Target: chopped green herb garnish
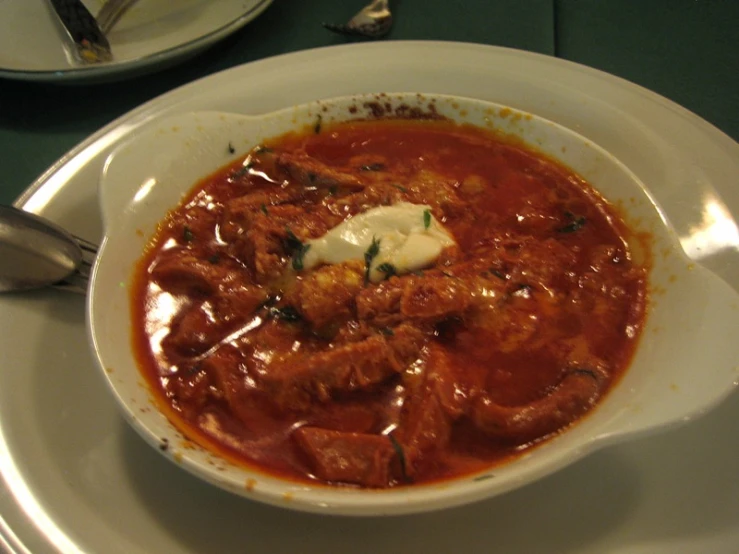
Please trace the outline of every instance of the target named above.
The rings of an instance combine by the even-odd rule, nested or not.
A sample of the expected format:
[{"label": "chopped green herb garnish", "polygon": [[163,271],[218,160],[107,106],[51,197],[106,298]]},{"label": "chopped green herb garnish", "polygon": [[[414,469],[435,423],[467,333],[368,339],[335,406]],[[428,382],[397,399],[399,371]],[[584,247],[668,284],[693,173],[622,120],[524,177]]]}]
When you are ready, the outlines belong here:
[{"label": "chopped green herb garnish", "polygon": [[402,192],[405,193],[409,192],[408,191],[408,189],[398,184],[392,184],[392,186],[396,188]]},{"label": "chopped green herb garnish", "polygon": [[364,254],[365,266],[365,284],[369,283],[369,279],[371,264],[374,259],[379,253],[380,245],[380,241],[373,236],[372,242]]},{"label": "chopped green herb garnish", "polygon": [[229,154],[234,154],[236,151],[234,147],[230,141],[228,144],[228,150]]},{"label": "chopped green herb garnish", "polygon": [[394,332],[391,328],[387,327],[383,327],[379,329],[379,331],[382,335],[389,336],[394,336]]},{"label": "chopped green herb garnish", "polygon": [[214,254],[208,258],[208,262],[212,264],[216,264],[220,261],[220,257],[219,254]]},{"label": "chopped green herb garnish", "polygon": [[427,229],[430,227],[431,221],[431,213],[429,209],[425,209],[423,213],[423,218],[424,228]]},{"label": "chopped green herb garnish", "polygon": [[294,254],[292,260],[292,266],[294,270],[299,271],[303,270],[304,266],[304,256],[309,250],[311,246],[310,244],[303,244]]},{"label": "chopped green herb garnish", "polygon": [[374,235],[371,244],[368,248],[365,254],[365,261],[370,262],[379,254],[380,242]]},{"label": "chopped green herb garnish", "polygon": [[387,435],[398,457],[400,466],[401,473],[401,477],[404,482],[411,482],[407,472],[407,466],[405,454],[402,446],[394,437],[391,433]]},{"label": "chopped green herb garnish", "polygon": [[571,223],[557,229],[557,232],[564,233],[570,233],[574,232],[578,230],[584,226],[586,222],[586,218],[583,216],[577,217],[573,214],[569,212],[566,212],[566,216],[572,220]]},{"label": "chopped green herb garnish", "polygon": [[380,163],[372,163],[374,164],[369,164],[360,166],[360,171],[380,171],[384,169],[385,168],[384,164]]},{"label": "chopped green herb garnish", "polygon": [[322,127],[322,115],[319,114],[317,117],[316,122],[314,126],[314,133],[316,134],[320,134]]},{"label": "chopped green herb garnish", "polygon": [[495,476],[492,474],[483,474],[485,475],[478,476],[472,479],[476,482],[481,481],[493,478]]},{"label": "chopped green herb garnish", "polygon": [[333,185],[329,187],[328,192],[329,195],[336,195],[338,191],[338,186],[334,185]]},{"label": "chopped green herb garnish", "polygon": [[274,305],[279,299],[279,297],[275,295],[269,294],[267,298],[258,305],[255,311],[258,311],[266,307],[270,307]]},{"label": "chopped green herb garnish", "polygon": [[232,178],[238,178],[243,176],[253,167],[253,163],[251,162],[247,162],[246,164],[234,171],[231,175]]},{"label": "chopped green herb garnish", "polygon": [[194,239],[194,235],[192,231],[189,227],[190,226],[184,226],[183,231],[183,238],[185,242],[190,242]]},{"label": "chopped green herb garnish", "polygon": [[302,317],[295,307],[289,305],[281,307],[270,309],[270,315],[275,318],[283,321],[290,322],[294,322],[301,321]]},{"label": "chopped green herb garnish", "polygon": [[303,270],[303,260],[304,256],[310,248],[310,244],[305,244],[294,234],[290,228],[286,226],[285,228],[287,236],[284,240],[284,246],[287,252],[292,258],[292,267],[297,271]]},{"label": "chopped green herb garnish", "polygon": [[389,263],[384,263],[377,266],[377,270],[385,274],[385,280],[386,280],[395,275],[397,275],[397,272],[395,266]]},{"label": "chopped green herb garnish", "polygon": [[412,274],[418,276],[422,276],[424,275],[424,271],[419,269],[420,270],[416,270],[412,271]]},{"label": "chopped green herb garnish", "polygon": [[263,203],[262,202],[260,209],[262,213],[266,216],[270,216],[269,215],[266,205]]},{"label": "chopped green herb garnish", "polygon": [[490,267],[490,272],[495,276],[502,280],[507,280],[507,278],[506,274],[497,269],[491,268]]},{"label": "chopped green herb garnish", "polygon": [[301,240],[294,234],[290,228],[286,226],[285,228],[287,236],[284,241],[285,249],[291,254],[296,250],[302,248],[303,244]]}]

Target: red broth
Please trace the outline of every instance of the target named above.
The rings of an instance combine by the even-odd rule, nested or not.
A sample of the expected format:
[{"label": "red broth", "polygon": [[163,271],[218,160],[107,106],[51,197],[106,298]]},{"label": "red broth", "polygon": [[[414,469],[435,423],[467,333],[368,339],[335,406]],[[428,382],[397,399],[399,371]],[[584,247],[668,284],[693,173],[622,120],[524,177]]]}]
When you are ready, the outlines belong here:
[{"label": "red broth", "polygon": [[[344,123],[277,138],[197,184],[181,205],[168,214],[136,269],[132,300],[135,351],[141,368],[168,416],[188,438],[245,465],[300,481],[377,488],[436,481],[481,471],[514,457],[568,428],[596,405],[625,371],[635,350],[645,318],[647,266],[632,259],[631,235],[617,212],[584,181],[564,167],[516,142],[479,129],[443,121],[382,120]],[[372,208],[401,202],[429,205],[431,214],[457,241],[425,269],[368,283],[365,258],[306,270],[300,266],[306,244],[348,218]]]}]

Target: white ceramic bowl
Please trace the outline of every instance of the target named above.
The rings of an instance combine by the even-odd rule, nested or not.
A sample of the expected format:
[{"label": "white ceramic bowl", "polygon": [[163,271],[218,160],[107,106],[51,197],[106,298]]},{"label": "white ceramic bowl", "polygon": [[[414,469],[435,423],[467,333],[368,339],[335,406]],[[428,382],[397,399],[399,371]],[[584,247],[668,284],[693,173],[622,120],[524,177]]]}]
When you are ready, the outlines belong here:
[{"label": "white ceramic bowl", "polygon": [[[388,94],[323,100],[269,114],[254,116],[209,112],[189,113],[158,119],[134,131],[108,158],[101,180],[100,193],[105,235],[94,270],[87,308],[89,335],[99,366],[125,416],[144,439],[181,467],[220,487],[246,497],[289,508],[322,513],[353,515],[384,515],[427,511],[466,503],[506,492],[561,469],[600,447],[683,422],[710,409],[732,391],[738,379],[739,343],[733,336],[739,325],[739,294],[714,275],[689,260],[643,184],[615,158],[585,138],[550,121],[506,107],[472,99],[426,94]],[[650,280],[651,297],[647,321],[637,352],[626,375],[591,414],[562,434],[509,463],[479,474],[440,483],[377,491],[297,483],[235,465],[185,439],[158,409],[132,355],[129,289],[133,268],[158,224],[198,180],[239,157],[265,139],[315,122],[319,113],[324,123],[364,117],[372,110],[367,104],[378,102],[393,109],[402,105],[427,109],[431,103],[438,113],[454,120],[497,129],[518,136],[535,148],[560,160],[590,182],[605,198],[623,207],[630,227],[652,235],[654,257]],[[165,440],[169,446],[166,450],[158,448]],[[229,142],[236,152],[229,154]]]}]

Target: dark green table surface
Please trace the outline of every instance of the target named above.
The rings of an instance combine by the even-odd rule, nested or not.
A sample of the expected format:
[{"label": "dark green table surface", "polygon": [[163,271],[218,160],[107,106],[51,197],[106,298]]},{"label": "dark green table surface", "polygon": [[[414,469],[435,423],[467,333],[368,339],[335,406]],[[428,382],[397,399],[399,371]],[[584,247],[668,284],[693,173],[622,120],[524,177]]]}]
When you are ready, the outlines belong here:
[{"label": "dark green table surface", "polygon": [[[613,73],[651,89],[690,109],[739,141],[739,0],[395,0],[392,4],[397,20],[388,40],[452,40],[512,47],[564,58]],[[54,85],[0,79],[0,203],[9,203],[58,158],[97,129],[136,106],[175,87],[223,69],[272,55],[353,41],[322,29],[321,21],[344,21],[363,5],[363,0],[276,0],[257,20],[192,60],[159,73],[112,84]]]}]

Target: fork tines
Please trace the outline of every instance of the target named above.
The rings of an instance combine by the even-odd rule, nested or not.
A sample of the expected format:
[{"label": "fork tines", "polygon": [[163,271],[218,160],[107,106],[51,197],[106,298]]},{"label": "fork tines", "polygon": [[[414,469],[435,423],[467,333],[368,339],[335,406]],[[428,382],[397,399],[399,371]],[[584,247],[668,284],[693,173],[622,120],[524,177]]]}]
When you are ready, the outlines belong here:
[{"label": "fork tines", "polygon": [[386,33],[386,27],[378,25],[352,26],[344,24],[337,24],[322,22],[323,27],[333,32],[344,35],[349,36],[372,38],[378,38],[382,36]]},{"label": "fork tines", "polygon": [[344,24],[335,24],[323,22],[322,25],[325,28],[333,32],[340,34],[354,36],[359,36],[360,34],[355,28],[351,28]]}]

